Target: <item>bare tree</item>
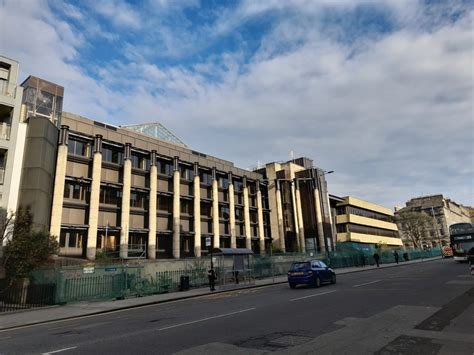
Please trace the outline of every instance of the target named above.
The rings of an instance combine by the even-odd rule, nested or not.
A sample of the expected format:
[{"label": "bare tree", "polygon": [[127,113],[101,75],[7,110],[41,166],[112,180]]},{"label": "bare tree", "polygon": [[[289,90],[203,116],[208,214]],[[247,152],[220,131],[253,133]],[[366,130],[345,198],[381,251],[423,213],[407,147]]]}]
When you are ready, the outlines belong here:
[{"label": "bare tree", "polygon": [[8,213],[6,209],[2,208],[0,208],[0,249],[3,244],[3,242],[11,238],[14,222],[14,213]]},{"label": "bare tree", "polygon": [[422,241],[428,233],[431,220],[427,215],[421,212],[400,212],[396,217],[396,221],[399,227],[400,231],[405,238],[410,240],[414,245],[416,249],[421,246]]}]

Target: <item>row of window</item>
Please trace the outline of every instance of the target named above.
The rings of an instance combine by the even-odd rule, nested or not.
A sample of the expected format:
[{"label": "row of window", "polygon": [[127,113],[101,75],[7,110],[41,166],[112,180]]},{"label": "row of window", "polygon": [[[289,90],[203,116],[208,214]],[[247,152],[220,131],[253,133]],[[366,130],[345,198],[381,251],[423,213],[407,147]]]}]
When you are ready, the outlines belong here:
[{"label": "row of window", "polygon": [[357,225],[353,224],[340,224],[336,226],[336,228],[338,233],[342,233],[351,232],[365,234],[396,238],[399,236],[397,231],[386,230],[373,227]]},{"label": "row of window", "polygon": [[375,219],[388,222],[394,222],[394,218],[392,216],[388,216],[377,212],[371,211],[356,207],[352,206],[344,206],[340,207],[337,207],[337,213],[338,215],[342,215],[349,214],[356,215],[368,218]]}]

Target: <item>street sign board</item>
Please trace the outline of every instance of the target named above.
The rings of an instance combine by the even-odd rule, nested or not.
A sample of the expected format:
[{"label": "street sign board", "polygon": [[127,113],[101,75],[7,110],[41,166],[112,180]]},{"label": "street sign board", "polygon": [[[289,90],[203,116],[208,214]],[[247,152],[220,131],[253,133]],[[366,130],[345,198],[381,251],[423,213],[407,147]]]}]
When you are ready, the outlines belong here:
[{"label": "street sign board", "polygon": [[207,236],[209,237],[206,237],[205,244],[206,247],[210,247],[211,245],[211,237]]},{"label": "street sign board", "polygon": [[83,273],[86,274],[94,273],[94,267],[84,267],[83,269]]}]

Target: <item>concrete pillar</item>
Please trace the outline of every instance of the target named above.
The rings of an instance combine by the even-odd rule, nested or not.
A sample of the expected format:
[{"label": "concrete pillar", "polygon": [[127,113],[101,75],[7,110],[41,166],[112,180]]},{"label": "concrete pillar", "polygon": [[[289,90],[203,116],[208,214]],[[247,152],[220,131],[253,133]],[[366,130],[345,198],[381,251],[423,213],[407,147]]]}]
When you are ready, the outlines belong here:
[{"label": "concrete pillar", "polygon": [[265,253],[265,239],[264,226],[263,211],[263,207],[262,194],[260,188],[260,181],[257,181],[256,185],[257,189],[257,209],[258,227],[259,243],[260,255],[264,255]]},{"label": "concrete pillar", "polygon": [[295,228],[297,247],[298,251],[300,251],[300,240],[299,225],[297,213],[296,199],[295,194],[295,188],[294,183],[292,180],[290,183],[291,196],[292,200],[292,212]]},{"label": "concrete pillar", "polygon": [[100,192],[101,171],[102,161],[102,135],[96,135],[94,143],[94,147],[92,171],[92,177],[90,194],[89,211],[87,246],[87,259],[93,261],[96,257],[97,236],[98,220],[99,214]]},{"label": "concrete pillar", "polygon": [[173,256],[176,260],[180,258],[180,182],[179,161],[179,157],[174,157],[173,166],[174,166],[173,179],[173,212],[172,216],[173,220],[173,239],[172,246]]},{"label": "concrete pillar", "polygon": [[213,242],[213,248],[219,248],[220,246],[219,220],[219,216],[218,193],[218,184],[216,174],[216,170],[214,167],[212,170],[212,220]]},{"label": "concrete pillar", "polygon": [[331,236],[333,244],[329,246],[329,251],[331,251],[334,249],[335,249],[337,241],[337,234],[335,230],[335,221],[333,224],[333,218],[330,204],[329,195],[327,191],[325,195],[326,196],[328,208],[328,213],[330,221]]},{"label": "concrete pillar", "polygon": [[195,257],[201,257],[201,220],[200,197],[200,184],[199,167],[199,163],[194,163],[194,182],[193,180],[194,188],[193,187],[194,195],[194,253]]},{"label": "concrete pillar", "polygon": [[153,260],[156,259],[156,245],[157,207],[157,179],[156,152],[157,151],[153,150],[150,155],[150,184],[149,207],[149,220],[148,227],[149,225],[148,240],[148,258]]},{"label": "concrete pillar", "polygon": [[233,181],[232,174],[233,173],[229,172],[228,176],[229,186],[228,184],[229,204],[229,213],[231,241],[231,248],[236,248],[236,233],[235,212],[235,199]]},{"label": "concrete pillar", "polygon": [[282,252],[286,252],[285,237],[284,227],[283,220],[283,212],[282,205],[281,188],[280,181],[276,179],[275,181],[276,191],[275,189],[276,197],[277,214],[278,222],[278,227],[280,243],[280,248]]},{"label": "concrete pillar", "polygon": [[246,176],[244,176],[243,179],[243,193],[244,215],[244,227],[246,242],[246,248],[251,249],[251,232],[250,221],[249,200],[249,195]]},{"label": "concrete pillar", "polygon": [[129,233],[130,209],[131,178],[131,170],[132,166],[131,161],[131,144],[126,142],[125,146],[123,168],[123,187],[122,192],[121,215],[120,245],[120,258],[128,258]]},{"label": "concrete pillar", "polygon": [[316,213],[316,221],[318,236],[318,250],[319,252],[323,252],[324,245],[325,245],[322,216],[321,207],[321,203],[320,199],[319,190],[318,177],[315,178],[313,193],[314,193],[314,201]]},{"label": "concrete pillar", "polygon": [[56,236],[58,243],[60,238],[62,216],[64,195],[67,162],[68,148],[68,136],[69,126],[61,126],[58,149],[57,158],[52,205],[51,216],[50,231],[51,235]]},{"label": "concrete pillar", "polygon": [[297,214],[298,225],[300,245],[300,250],[303,254],[304,253],[306,252],[305,243],[304,224],[302,211],[301,192],[300,194],[299,182],[296,178],[295,180],[295,184],[296,188],[295,193],[296,206]]}]

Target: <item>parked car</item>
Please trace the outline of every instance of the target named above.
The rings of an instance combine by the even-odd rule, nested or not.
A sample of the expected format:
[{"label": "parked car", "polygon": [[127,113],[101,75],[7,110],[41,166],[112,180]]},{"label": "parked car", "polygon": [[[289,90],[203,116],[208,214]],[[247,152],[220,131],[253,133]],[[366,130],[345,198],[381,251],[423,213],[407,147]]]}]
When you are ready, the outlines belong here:
[{"label": "parked car", "polygon": [[294,289],[299,284],[303,284],[318,287],[320,287],[322,283],[327,283],[336,284],[336,275],[333,269],[329,268],[325,263],[319,260],[312,260],[310,261],[298,262],[294,262],[291,266],[288,272],[288,280],[290,288]]}]

